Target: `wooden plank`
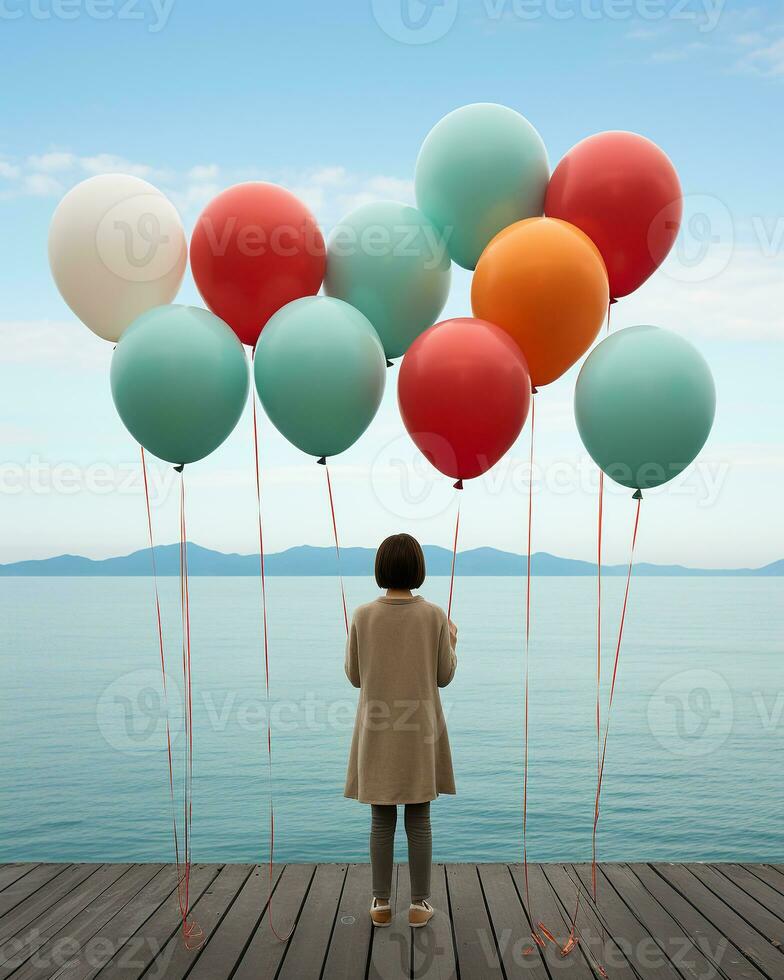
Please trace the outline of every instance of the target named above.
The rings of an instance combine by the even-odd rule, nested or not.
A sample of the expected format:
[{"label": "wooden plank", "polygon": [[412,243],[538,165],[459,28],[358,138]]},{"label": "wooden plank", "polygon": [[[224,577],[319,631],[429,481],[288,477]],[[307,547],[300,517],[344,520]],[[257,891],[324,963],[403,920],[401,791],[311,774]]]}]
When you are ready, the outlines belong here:
[{"label": "wooden plank", "polygon": [[[386,980],[391,977],[410,977],[411,964],[412,932],[423,930],[411,930],[407,920],[411,901],[410,876],[408,864],[399,864],[397,873],[395,914],[391,925],[388,929],[375,930],[382,944],[387,944],[387,949],[396,951],[388,960],[382,958],[381,963],[389,962],[392,973],[382,973],[381,977]],[[379,962],[378,957],[375,962]]]},{"label": "wooden plank", "polygon": [[[642,980],[677,980],[679,975],[656,940],[631,912],[612,886],[599,889],[598,900],[598,911],[610,934],[629,960],[634,970]],[[588,863],[571,866],[586,890],[591,890],[591,867]]]},{"label": "wooden plank", "polygon": [[618,893],[622,899],[651,935],[655,936],[658,944],[681,975],[689,980],[700,980],[715,973],[715,966],[693,942],[691,938],[674,919],[645,888],[637,877],[624,865],[601,865],[600,872]]},{"label": "wooden plank", "polygon": [[784,895],[778,890],[759,878],[754,872],[739,864],[720,864],[713,867],[743,890],[777,917],[779,921],[784,920]]},{"label": "wooden plank", "polygon": [[742,866],[768,885],[784,898],[784,875],[773,866],[761,864],[747,864]]},{"label": "wooden plank", "polygon": [[[550,980],[538,947],[532,942],[531,927],[508,868],[505,864],[482,864],[477,866],[481,885],[504,971],[507,980],[528,976],[534,980]],[[531,950],[526,956],[525,950]]]},{"label": "wooden plank", "polygon": [[347,871],[346,865],[321,864],[317,866],[312,882],[284,957],[281,969],[278,975],[279,980],[303,980],[307,977],[319,977],[325,960],[329,939],[331,935]]},{"label": "wooden plank", "polygon": [[725,937],[765,974],[772,980],[778,980],[782,975],[782,955],[740,916],[720,899],[683,865],[657,864],[653,868],[708,918]]},{"label": "wooden plank", "polygon": [[[564,913],[540,865],[529,864],[529,889],[533,916],[529,913],[529,919],[544,923],[549,930],[564,945],[570,931],[570,919]],[[593,980],[594,974],[588,959],[580,944],[565,957],[561,956],[560,950],[548,941],[541,953],[551,975],[567,977],[571,980]],[[524,868],[522,864],[515,864],[509,866],[520,898],[525,907],[525,891]]]},{"label": "wooden plank", "polygon": [[7,977],[29,958],[67,923],[98,899],[101,894],[131,869],[132,865],[126,864],[104,864],[84,882],[6,942],[5,949],[13,948],[13,956],[0,963],[0,979]]},{"label": "wooden plank", "polygon": [[[573,871],[560,864],[546,864],[541,867],[560,902],[566,922],[571,922],[577,908],[576,926],[580,945],[594,967],[599,964],[615,979],[636,980],[637,975],[630,965],[626,952],[631,956],[631,950],[625,951],[603,926],[594,904],[591,889],[585,889]],[[601,901],[601,887],[609,887],[606,882],[597,882]],[[577,899],[578,886],[580,891],[579,905]]]},{"label": "wooden plank", "polygon": [[417,980],[456,980],[457,973],[444,865],[438,864],[432,867],[431,893],[430,901],[435,910],[435,915],[426,928],[411,930],[412,956],[412,976]]},{"label": "wooden plank", "polygon": [[92,977],[111,959],[118,950],[124,948],[129,939],[150,916],[154,915],[167,898],[175,891],[177,883],[177,872],[175,866],[164,866],[95,934],[84,944],[78,954],[66,963],[56,974],[57,980],[87,980]]},{"label": "wooden plank", "polygon": [[100,868],[101,864],[73,864],[55,879],[16,906],[0,920],[0,944],[17,933],[47,910],[60,901]]},{"label": "wooden plank", "polygon": [[638,878],[646,889],[677,922],[714,966],[731,980],[763,980],[764,976],[723,934],[700,910],[696,908],[649,864],[627,863],[628,870]]},{"label": "wooden plank", "polygon": [[38,865],[35,863],[10,863],[0,865],[0,890],[4,889],[9,885],[16,881]]},{"label": "wooden plank", "polygon": [[[179,934],[182,924],[179,897],[176,888],[166,900],[104,965],[98,967],[95,975],[115,980],[137,980],[175,934]],[[189,895],[192,907],[197,905],[198,901],[220,872],[223,865],[194,864],[191,868]],[[176,866],[168,864],[167,868],[176,886],[177,874]]]},{"label": "wooden plank", "polygon": [[[691,863],[686,865],[689,871],[701,880],[708,888],[766,938],[774,946],[781,947],[784,936],[784,922],[745,890],[712,866]],[[784,973],[784,959],[781,966]]]},{"label": "wooden plank", "polygon": [[160,871],[163,865],[157,864],[135,865],[60,929],[44,944],[35,950],[35,955],[27,961],[15,975],[15,980],[45,980],[58,975],[59,969],[76,956],[86,943]]},{"label": "wooden plank", "polygon": [[[270,883],[268,866],[263,868],[257,866],[246,880],[228,911],[212,934],[192,971],[188,974],[189,980],[213,980],[217,977],[231,977],[267,907]],[[278,865],[273,867],[272,884],[274,889],[283,868]]]},{"label": "wooden plank", "polygon": [[[210,938],[253,870],[255,865],[245,864],[231,864],[224,866],[197,902],[192,906],[189,919],[197,925],[202,933],[202,947],[198,949],[187,949],[180,928],[170,938],[144,974],[145,980],[182,980],[197,962],[202,950],[209,942]],[[115,974],[104,969],[99,976],[115,979]]]},{"label": "wooden plank", "polygon": [[487,914],[476,865],[472,864],[447,864],[446,875],[455,941],[455,948],[458,970],[461,977],[469,977],[473,980],[494,980],[503,976],[500,958],[490,920]]},{"label": "wooden plank", "polygon": [[[371,935],[371,945],[367,976],[369,980],[385,980],[392,976],[406,976],[409,974],[400,972],[405,966],[401,959],[399,952],[392,943],[390,937],[393,926],[380,928],[373,927]],[[400,870],[399,865],[394,865],[391,886],[390,905],[393,921],[400,911],[397,901],[398,878]]]},{"label": "wooden plank", "polygon": [[776,865],[600,865],[601,894],[598,915],[590,899],[590,866],[529,865],[532,904],[537,919],[565,942],[574,908],[574,876],[584,885],[577,924],[582,943],[565,959],[553,944],[522,957],[529,942],[521,865],[434,865],[431,901],[438,912],[426,929],[410,930],[406,921],[410,895],[407,865],[395,866],[392,928],[372,931],[368,911],[371,890],[369,865],[291,865],[275,871],[273,918],[279,934],[297,923],[290,941],[279,943],[268,927],[266,870],[246,865],[194,865],[191,881],[192,916],[205,932],[203,948],[189,951],[183,945],[174,866],[16,864],[0,866],[0,939],[4,945],[0,977],[15,980],[140,980],[226,980],[291,980],[320,975],[327,980],[386,980],[412,976],[420,980],[446,980],[486,978],[592,980],[595,971],[584,949],[587,938],[598,936],[602,921],[609,928],[603,962],[613,980],[699,980],[711,974],[735,980],[780,980],[784,975],[784,953],[774,943],[784,943],[784,872]]},{"label": "wooden plank", "polygon": [[[285,865],[273,895],[272,904],[272,924],[280,936],[287,936],[300,913],[316,869],[313,864],[305,865]],[[282,942],[271,931],[268,908],[239,964],[233,980],[273,980],[288,946],[288,941]]]},{"label": "wooden plank", "polygon": [[372,895],[371,871],[369,864],[352,864],[348,868],[344,887],[336,917],[335,926],[327,954],[322,980],[365,980],[370,948],[372,926],[369,911]]},{"label": "wooden plank", "polygon": [[[4,916],[23,901],[69,868],[69,864],[40,864],[0,892],[0,916]],[[5,933],[5,929],[1,930]]]}]

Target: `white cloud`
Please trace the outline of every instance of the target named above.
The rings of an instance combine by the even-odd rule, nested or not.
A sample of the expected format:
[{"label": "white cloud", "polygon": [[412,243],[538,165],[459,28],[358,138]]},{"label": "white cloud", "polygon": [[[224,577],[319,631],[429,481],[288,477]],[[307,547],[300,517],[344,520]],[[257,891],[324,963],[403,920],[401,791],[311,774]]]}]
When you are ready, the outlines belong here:
[{"label": "white cloud", "polygon": [[59,172],[71,169],[76,165],[77,161],[75,155],[69,152],[53,151],[42,154],[29,156],[27,160],[27,166],[35,171],[46,172]]},{"label": "white cloud", "polygon": [[765,43],[751,47],[738,62],[738,69],[768,77],[784,77],[784,37],[780,37]]},{"label": "white cloud", "polygon": [[699,279],[699,267],[688,267],[688,277],[677,254],[668,258],[662,267],[638,292],[624,299],[614,310],[632,318],[629,322],[650,322],[650,309],[655,309],[657,325],[703,339],[742,341],[784,341],[784,254],[765,254],[761,247],[727,245],[715,248],[705,261],[706,277]]},{"label": "white cloud", "polygon": [[48,174],[33,173],[25,176],[22,183],[25,192],[31,196],[49,196],[58,195],[63,192],[63,186],[58,180]]},{"label": "white cloud", "polygon": [[19,176],[21,170],[17,166],[10,164],[6,161],[0,159],[0,177],[8,179],[13,179]]},{"label": "white cloud", "polygon": [[74,369],[86,371],[107,370],[110,362],[113,345],[100,339],[76,320],[59,321],[49,320],[25,321],[24,320],[0,322],[0,363],[7,365],[39,365],[43,363],[62,366],[69,371]]},{"label": "white cloud", "polygon": [[201,182],[212,180],[218,176],[220,169],[218,164],[213,163],[204,165],[197,165],[193,167],[188,171],[187,176],[190,180]]},{"label": "white cloud", "polygon": [[650,60],[655,63],[671,63],[686,60],[706,50],[709,46],[702,42],[696,41],[656,51],[651,54]]},{"label": "white cloud", "polygon": [[103,153],[93,156],[81,157],[78,162],[83,170],[91,175],[119,172],[145,178],[150,176],[153,170],[150,166],[133,162],[109,153]]}]

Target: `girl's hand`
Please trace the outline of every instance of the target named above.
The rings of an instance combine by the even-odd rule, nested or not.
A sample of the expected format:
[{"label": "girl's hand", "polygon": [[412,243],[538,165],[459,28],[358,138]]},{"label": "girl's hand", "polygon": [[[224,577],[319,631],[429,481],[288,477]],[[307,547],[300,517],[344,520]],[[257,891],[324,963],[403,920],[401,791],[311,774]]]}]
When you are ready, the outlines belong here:
[{"label": "girl's hand", "polygon": [[449,628],[450,642],[452,647],[456,647],[457,640],[458,630],[456,625],[449,619]]}]

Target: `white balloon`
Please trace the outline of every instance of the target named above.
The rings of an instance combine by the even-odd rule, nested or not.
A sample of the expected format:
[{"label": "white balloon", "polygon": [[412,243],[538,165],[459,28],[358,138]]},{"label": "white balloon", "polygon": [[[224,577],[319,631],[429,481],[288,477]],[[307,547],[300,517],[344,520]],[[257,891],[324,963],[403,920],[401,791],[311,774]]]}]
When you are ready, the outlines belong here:
[{"label": "white balloon", "polygon": [[184,276],[187,258],[187,244],[181,220],[172,203],[153,185],[137,177],[121,174],[90,177],[70,190],[57,207],[50,226],[48,247],[50,267],[59,291],[71,309],[95,334],[116,343],[126,327],[141,314],[156,306],[172,303]]}]

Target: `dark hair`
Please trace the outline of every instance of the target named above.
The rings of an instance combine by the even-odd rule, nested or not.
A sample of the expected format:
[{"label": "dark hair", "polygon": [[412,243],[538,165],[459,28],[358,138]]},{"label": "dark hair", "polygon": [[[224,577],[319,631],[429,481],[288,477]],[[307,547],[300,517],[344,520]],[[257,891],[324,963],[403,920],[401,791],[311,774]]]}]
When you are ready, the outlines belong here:
[{"label": "dark hair", "polygon": [[375,561],[375,578],[379,587],[385,589],[398,589],[405,590],[418,589],[424,582],[426,571],[424,554],[418,541],[409,534],[401,533],[387,537],[378,548]]}]

